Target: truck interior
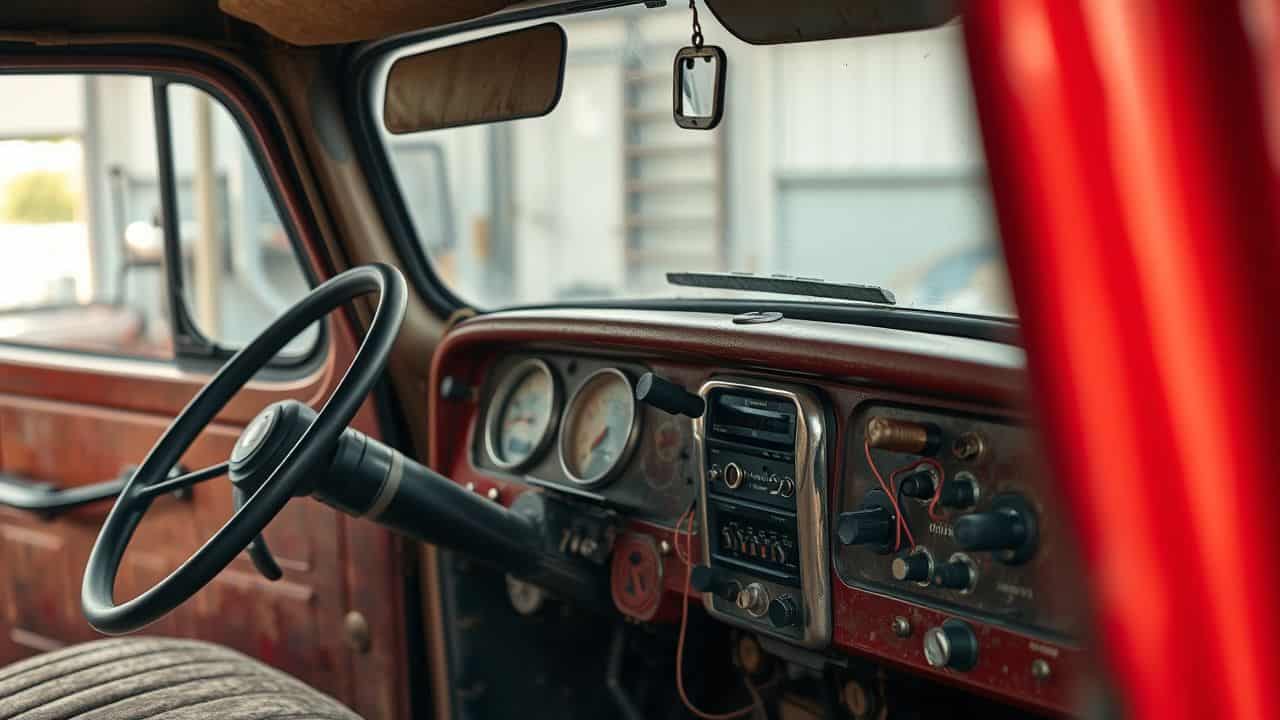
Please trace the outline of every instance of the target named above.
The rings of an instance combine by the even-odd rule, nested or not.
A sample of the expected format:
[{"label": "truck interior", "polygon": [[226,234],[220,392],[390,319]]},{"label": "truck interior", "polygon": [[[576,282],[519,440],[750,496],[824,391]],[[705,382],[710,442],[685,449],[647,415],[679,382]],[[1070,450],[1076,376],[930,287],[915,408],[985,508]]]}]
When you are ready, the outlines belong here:
[{"label": "truck interior", "polygon": [[1279,445],[1280,329],[1270,318],[1280,280],[1280,4],[978,0],[195,0],[45,1],[0,7],[0,720],[367,719],[877,720],[899,718],[1264,718],[1280,714],[1272,654],[1280,635],[1280,583],[1267,514],[1280,500],[1266,457]]}]

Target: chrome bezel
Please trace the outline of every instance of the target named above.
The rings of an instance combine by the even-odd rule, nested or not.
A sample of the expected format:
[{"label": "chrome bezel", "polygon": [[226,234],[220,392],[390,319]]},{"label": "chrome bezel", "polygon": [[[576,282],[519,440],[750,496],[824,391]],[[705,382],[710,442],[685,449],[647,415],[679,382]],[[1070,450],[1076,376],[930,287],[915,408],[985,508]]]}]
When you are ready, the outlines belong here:
[{"label": "chrome bezel", "polygon": [[[559,425],[558,452],[561,468],[566,478],[577,485],[584,487],[597,487],[612,481],[624,469],[637,447],[640,433],[641,415],[639,404],[635,397],[634,385],[629,377],[619,369],[610,367],[600,369],[590,374],[575,389],[566,403]],[[631,408],[627,438],[620,453],[611,465],[601,472],[589,477],[580,477],[571,470],[566,459],[566,443],[570,440],[568,431],[571,419],[585,389],[607,378],[615,378],[621,380],[628,389],[628,396]]]},{"label": "chrome bezel", "polygon": [[[699,388],[699,395],[708,401],[710,393],[718,389],[739,390],[773,395],[793,401],[799,413],[796,431],[794,480],[801,576],[801,596],[804,624],[798,637],[742,614],[718,607],[713,593],[703,594],[704,606],[711,615],[736,625],[767,634],[808,647],[820,649],[830,645],[832,637],[830,530],[828,515],[827,418],[825,407],[813,391],[799,386],[746,379],[724,378],[707,381]],[[693,422],[701,482],[699,488],[699,511],[704,559],[712,556],[705,457],[706,418],[706,413]],[[756,578],[773,595],[787,590],[763,578]]]},{"label": "chrome bezel", "polygon": [[[505,471],[516,471],[537,462],[544,454],[558,430],[562,409],[563,394],[560,381],[547,362],[537,358],[530,358],[518,363],[507,371],[491,396],[486,412],[485,421],[484,444],[486,456],[490,463]],[[496,439],[502,412],[515,388],[532,373],[543,373],[549,378],[552,394],[550,420],[535,444],[533,449],[526,457],[516,461],[506,461],[497,450]]]}]

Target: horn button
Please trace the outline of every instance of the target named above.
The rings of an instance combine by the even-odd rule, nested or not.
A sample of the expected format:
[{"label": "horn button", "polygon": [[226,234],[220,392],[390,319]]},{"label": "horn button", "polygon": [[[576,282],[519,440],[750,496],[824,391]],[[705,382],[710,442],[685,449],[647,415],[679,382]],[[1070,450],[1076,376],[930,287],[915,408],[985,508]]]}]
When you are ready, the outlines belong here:
[{"label": "horn button", "polygon": [[244,464],[261,447],[269,436],[278,414],[277,408],[273,405],[265,409],[257,415],[240,436],[235,445],[231,458],[232,464]]},{"label": "horn button", "polygon": [[235,486],[250,494],[266,481],[270,474],[281,462],[315,417],[315,413],[307,406],[292,399],[271,404],[259,413],[248,425],[237,440],[230,459],[229,476]]}]

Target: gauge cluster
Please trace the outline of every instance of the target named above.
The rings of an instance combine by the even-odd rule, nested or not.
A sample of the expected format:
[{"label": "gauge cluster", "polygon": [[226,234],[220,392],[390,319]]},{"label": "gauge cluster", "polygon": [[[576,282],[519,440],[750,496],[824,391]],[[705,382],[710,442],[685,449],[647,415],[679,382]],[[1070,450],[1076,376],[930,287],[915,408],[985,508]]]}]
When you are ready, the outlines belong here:
[{"label": "gauge cluster", "polygon": [[474,443],[474,462],[480,469],[513,475],[530,484],[547,486],[592,498],[636,516],[669,524],[687,509],[694,496],[697,474],[691,421],[662,413],[636,400],[635,383],[648,369],[642,365],[590,358],[547,354],[505,356],[495,363],[482,394],[482,421]]}]

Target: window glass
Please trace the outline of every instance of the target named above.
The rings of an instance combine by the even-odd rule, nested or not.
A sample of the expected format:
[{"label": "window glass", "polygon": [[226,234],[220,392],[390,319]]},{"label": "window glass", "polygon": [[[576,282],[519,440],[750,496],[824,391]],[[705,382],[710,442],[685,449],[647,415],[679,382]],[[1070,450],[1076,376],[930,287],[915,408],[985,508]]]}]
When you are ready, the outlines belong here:
[{"label": "window glass", "polygon": [[[185,274],[184,290],[188,307],[199,331],[222,346],[237,347],[248,343],[279,315],[309,291],[309,285],[278,212],[249,147],[232,115],[221,103],[196,87],[175,84],[168,87],[181,244]],[[285,354],[302,355],[315,344],[318,330],[314,325],[285,348]]]},{"label": "window glass", "polygon": [[[668,271],[703,271],[790,275],[885,286],[903,305],[988,314],[1013,315],[992,212],[958,24],[914,33],[790,45],[754,46],[738,41],[708,13],[699,14],[707,43],[723,46],[728,57],[724,120],[714,131],[681,130],[672,119],[672,58],[690,35],[688,6],[670,2],[666,8],[625,8],[557,17],[569,40],[562,100],[547,117],[395,136],[382,132],[390,164],[422,247],[437,273],[460,297],[481,307],[613,297],[699,297],[737,294],[669,286]],[[507,30],[514,26],[465,33],[406,47],[384,60]],[[381,129],[382,87],[376,80],[369,107]]]},{"label": "window glass", "polygon": [[[0,328],[0,341],[157,359],[174,357],[162,224],[162,202],[151,78],[128,75],[0,75],[0,96],[23,99],[0,113]],[[187,310],[204,335],[228,348],[245,343],[308,289],[305,278],[245,140],[226,108],[203,92],[183,85],[171,89],[171,131],[177,176],[177,198]],[[314,327],[287,350],[303,354],[316,342]]]}]

